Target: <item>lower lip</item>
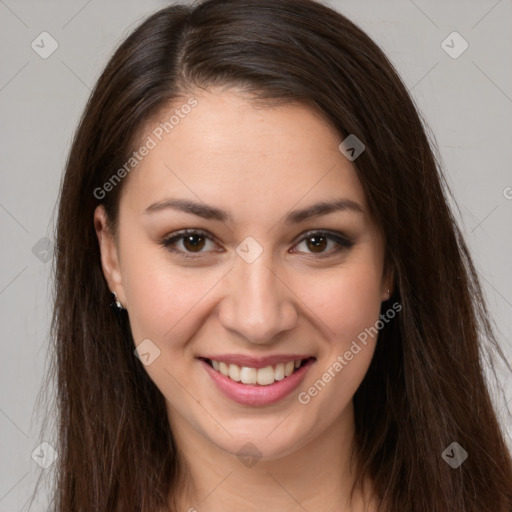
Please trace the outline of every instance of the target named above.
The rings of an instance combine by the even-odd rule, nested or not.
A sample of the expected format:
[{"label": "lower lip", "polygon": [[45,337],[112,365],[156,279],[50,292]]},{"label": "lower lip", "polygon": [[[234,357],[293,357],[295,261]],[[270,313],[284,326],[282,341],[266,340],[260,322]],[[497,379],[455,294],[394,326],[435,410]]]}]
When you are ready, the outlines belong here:
[{"label": "lower lip", "polygon": [[289,376],[279,381],[275,381],[273,384],[262,386],[249,385],[234,381],[215,370],[205,360],[200,360],[203,366],[221,392],[230,399],[240,404],[254,406],[263,406],[272,404],[281,400],[294,391],[301,383],[309,369],[315,361],[315,359],[309,359],[303,366],[296,370]]}]

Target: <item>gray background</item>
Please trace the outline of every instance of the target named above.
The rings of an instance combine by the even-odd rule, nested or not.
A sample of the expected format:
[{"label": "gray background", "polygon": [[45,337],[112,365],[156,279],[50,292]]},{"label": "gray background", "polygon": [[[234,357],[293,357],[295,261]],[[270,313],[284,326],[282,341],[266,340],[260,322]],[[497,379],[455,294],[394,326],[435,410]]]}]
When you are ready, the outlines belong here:
[{"label": "gray background", "polygon": [[[72,136],[90,90],[116,45],[147,15],[170,3],[162,1],[46,1],[0,0],[0,114],[1,118],[0,257],[0,316],[2,324],[0,387],[0,512],[21,510],[41,470],[30,455],[41,441],[39,418],[33,411],[44,373],[50,314],[51,261],[45,262],[44,253],[34,254],[32,249],[42,237],[52,238],[56,202],[61,176]],[[328,2],[366,30],[383,48],[401,74],[438,143],[449,182],[460,209],[459,218],[483,282],[502,346],[512,362],[512,276],[510,269],[512,247],[512,173],[512,65],[512,0],[434,1],[419,0],[373,1],[333,1]],[[512,377],[500,369],[501,385],[505,385],[506,397],[493,392],[504,425],[512,435],[511,419],[504,416],[507,400],[512,400]],[[446,53],[440,43],[455,30],[469,43],[469,48],[455,60]],[[59,43],[56,51],[46,59],[41,58],[30,45],[45,30]],[[447,39],[454,52],[461,48],[460,41]]]}]

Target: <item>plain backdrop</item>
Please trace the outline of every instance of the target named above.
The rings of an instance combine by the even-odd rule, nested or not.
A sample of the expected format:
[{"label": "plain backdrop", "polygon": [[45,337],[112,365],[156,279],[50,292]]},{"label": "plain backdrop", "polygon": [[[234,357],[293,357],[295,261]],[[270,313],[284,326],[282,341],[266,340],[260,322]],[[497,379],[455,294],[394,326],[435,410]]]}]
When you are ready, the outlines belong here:
[{"label": "plain backdrop", "polygon": [[[51,305],[51,255],[55,209],[63,167],[77,123],[94,83],[116,46],[143,18],[171,2],[160,1],[80,0],[66,1],[0,0],[0,139],[1,143],[0,160],[0,314],[2,330],[0,364],[0,512],[22,510],[37,477],[43,471],[30,456],[41,442],[39,417],[32,412],[44,373]],[[510,266],[512,251],[512,65],[512,2],[508,0],[456,0],[332,1],[327,3],[349,17],[379,43],[398,70],[437,140],[450,186],[460,209],[458,215],[480,274],[503,349],[512,361],[512,277]],[[505,388],[505,396],[492,391],[505,427],[511,432],[510,418],[502,416],[507,401],[512,399],[512,378],[501,369],[500,382]],[[40,54],[51,50],[53,45],[59,46],[45,59]]]}]

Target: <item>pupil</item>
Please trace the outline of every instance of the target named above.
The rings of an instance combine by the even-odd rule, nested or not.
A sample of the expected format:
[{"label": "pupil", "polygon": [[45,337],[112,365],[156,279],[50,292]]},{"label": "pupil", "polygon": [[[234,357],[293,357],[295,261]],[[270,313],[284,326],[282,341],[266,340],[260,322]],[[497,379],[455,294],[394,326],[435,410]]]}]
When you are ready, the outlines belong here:
[{"label": "pupil", "polygon": [[204,237],[200,235],[189,235],[184,238],[184,245],[187,249],[192,249],[192,251],[199,249],[199,250],[203,248],[204,244]]},{"label": "pupil", "polygon": [[308,245],[309,249],[313,250],[313,252],[321,252],[325,249],[326,245],[326,237],[324,236],[314,236],[309,238]]}]

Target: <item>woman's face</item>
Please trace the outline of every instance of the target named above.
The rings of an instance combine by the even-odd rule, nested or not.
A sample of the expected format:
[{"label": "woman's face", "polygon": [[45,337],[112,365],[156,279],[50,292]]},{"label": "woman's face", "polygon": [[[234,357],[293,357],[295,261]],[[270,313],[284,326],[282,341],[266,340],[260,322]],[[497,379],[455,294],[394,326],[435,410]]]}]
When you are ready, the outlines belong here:
[{"label": "woman's face", "polygon": [[[95,218],[106,279],[128,312],[133,336],[148,374],[166,398],[171,426],[177,439],[195,437],[235,455],[249,443],[263,456],[271,459],[291,453],[329,430],[350,422],[352,399],[370,364],[377,338],[363,333],[376,324],[389,284],[383,273],[384,242],[368,215],[368,207],[353,165],[338,149],[341,140],[318,115],[299,105],[261,109],[237,93],[208,91],[193,95],[197,102],[167,133],[158,124],[167,122],[179,104],[164,112],[148,128],[140,145],[153,146],[124,180],[120,202],[117,242],[108,236],[102,206],[97,209]],[[296,360],[306,362],[287,377]]]}]

